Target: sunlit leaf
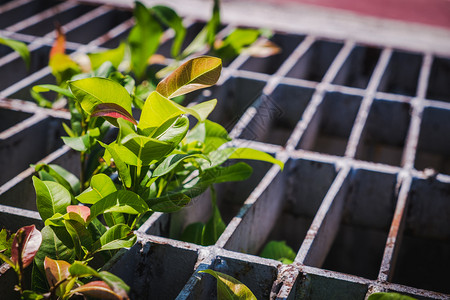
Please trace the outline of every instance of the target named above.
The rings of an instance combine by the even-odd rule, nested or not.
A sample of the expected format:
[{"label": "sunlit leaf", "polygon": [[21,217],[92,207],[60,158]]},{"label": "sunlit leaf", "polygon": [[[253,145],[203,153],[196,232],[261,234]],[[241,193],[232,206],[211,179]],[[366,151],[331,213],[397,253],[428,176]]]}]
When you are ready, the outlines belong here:
[{"label": "sunlit leaf", "polygon": [[223,41],[219,47],[215,49],[216,54],[224,59],[231,59],[235,57],[240,54],[243,49],[249,46],[255,42],[258,38],[261,32],[257,29],[247,29],[237,28],[230,33]]},{"label": "sunlit leaf", "polygon": [[71,237],[73,242],[75,251],[78,258],[82,260],[86,253],[85,248],[88,252],[92,248],[93,242],[92,237],[90,233],[83,224],[77,221],[69,219],[70,220],[64,220],[65,227],[67,231]]},{"label": "sunlit leaf", "polygon": [[0,232],[0,252],[4,254],[5,256],[9,258],[11,255],[11,248],[14,237],[15,234],[10,234],[6,229],[2,229]]},{"label": "sunlit leaf", "polygon": [[240,181],[249,178],[252,173],[252,168],[248,164],[241,162],[225,167],[218,167],[211,169],[209,169],[202,173],[201,178],[201,182],[204,184],[208,184],[232,181]]},{"label": "sunlit leaf", "polygon": [[136,240],[136,236],[132,232],[131,228],[124,224],[118,224],[108,229],[94,245],[92,250],[96,252],[99,251],[112,250],[130,247],[133,246]]},{"label": "sunlit leaf", "polygon": [[91,208],[91,218],[95,218],[95,217],[104,212],[116,212],[132,214],[137,214],[146,212],[149,209],[148,206],[142,198],[138,195],[130,191],[126,190],[120,190],[109,195],[94,204]]},{"label": "sunlit leaf", "polygon": [[214,85],[219,78],[222,66],[222,62],[219,58],[207,56],[202,56],[190,60],[183,64],[157,85],[156,91],[165,97],[170,98],[185,94],[189,92]]},{"label": "sunlit leaf", "polygon": [[207,273],[213,276],[217,279],[217,300],[256,300],[256,298],[249,288],[245,285],[239,281],[232,277],[223,273],[208,269],[199,272],[203,273]]},{"label": "sunlit leaf", "polygon": [[123,300],[128,298],[127,294],[130,290],[130,288],[122,279],[115,275],[109,272],[105,271],[100,271],[97,276],[104,281],[112,288],[114,292],[121,296],[122,296]]},{"label": "sunlit leaf", "polygon": [[69,137],[63,136],[61,137],[64,143],[71,148],[75,150],[80,152],[84,152],[88,150],[90,145],[90,142],[89,135],[85,135],[77,137]]},{"label": "sunlit leaf", "polygon": [[72,60],[69,55],[61,53],[56,53],[50,58],[49,65],[52,71],[52,73],[55,77],[57,82],[59,85],[63,83],[71,78],[75,75],[81,72],[81,71],[77,63]]},{"label": "sunlit leaf", "polygon": [[62,214],[66,213],[66,207],[71,204],[71,197],[70,192],[66,189],[60,184],[55,182],[47,181],[41,181],[38,177],[33,176],[33,182],[36,192],[36,202],[39,213],[43,221],[51,217],[56,213],[60,213]]},{"label": "sunlit leaf", "polygon": [[70,91],[68,89],[60,87],[60,86],[49,84],[44,84],[40,85],[37,85],[33,86],[32,90],[38,93],[46,92],[51,91],[55,92],[69,98],[74,98],[74,97]]},{"label": "sunlit leaf", "polygon": [[105,154],[105,156],[107,151],[114,161],[115,167],[116,167],[119,174],[119,176],[125,186],[125,187],[130,188],[132,183],[132,181],[129,168],[121,158],[116,150],[116,148],[117,144],[113,143],[109,145],[99,142],[101,146],[105,148],[106,149]]},{"label": "sunlit leaf", "polygon": [[242,49],[241,54],[245,54],[250,56],[263,58],[278,54],[282,51],[280,47],[279,47],[274,43],[269,40],[263,40],[265,41],[255,43],[249,47],[244,49]]},{"label": "sunlit leaf", "polygon": [[260,256],[266,258],[282,261],[285,264],[291,264],[295,260],[296,254],[286,243],[285,241],[269,241],[271,242],[267,243],[263,250],[261,251]]},{"label": "sunlit leaf", "polygon": [[76,176],[60,166],[55,164],[38,164],[34,167],[37,172],[44,171],[48,173],[54,180],[62,185],[69,191],[74,195],[78,194],[80,190],[80,181]]},{"label": "sunlit leaf", "polygon": [[19,54],[25,62],[28,68],[30,64],[30,54],[27,46],[25,43],[11,39],[0,37],[0,44],[6,45],[7,46],[11,48]]},{"label": "sunlit leaf", "polygon": [[79,195],[75,198],[79,201],[86,204],[93,204],[110,194],[116,191],[117,189],[114,184],[110,177],[104,174],[95,174],[91,179],[90,184],[90,188]]},{"label": "sunlit leaf", "polygon": [[221,21],[220,12],[220,1],[218,0],[214,0],[212,15],[206,26],[207,32],[207,37],[206,35],[207,43],[212,47],[214,42],[215,41],[217,32],[218,32]]},{"label": "sunlit leaf", "polygon": [[115,149],[116,151],[126,163],[130,165],[141,166],[146,166],[153,162],[157,161],[172,150],[175,146],[171,143],[163,142],[156,139],[147,137],[133,133],[128,135],[121,141],[122,145],[117,145]]},{"label": "sunlit leaf", "polygon": [[158,166],[154,171],[153,174],[154,177],[165,175],[174,169],[182,162],[187,159],[197,157],[197,158],[201,158],[207,161],[208,161],[208,159],[205,155],[201,154],[172,154],[174,155],[167,156]]},{"label": "sunlit leaf", "polygon": [[94,77],[90,78],[87,78],[74,81],[69,81],[69,89],[75,97],[80,103],[82,107],[88,114],[92,113],[97,105],[104,103],[114,103],[121,107],[131,115],[131,97],[127,90],[120,84],[110,79],[99,77]]},{"label": "sunlit leaf", "polygon": [[271,163],[276,164],[283,170],[284,165],[281,161],[266,153],[255,149],[249,148],[236,148],[234,152],[230,155],[229,159],[246,159],[263,161]]},{"label": "sunlit leaf", "polygon": [[11,261],[17,265],[21,265],[23,269],[24,268],[31,264],[41,244],[42,240],[42,235],[40,231],[35,228],[35,225],[29,225],[21,228],[17,231],[12,243],[11,250]]},{"label": "sunlit leaf", "polygon": [[146,200],[151,210],[161,212],[166,212],[166,213],[178,211],[189,203],[191,199],[190,197],[183,193],[169,193],[169,194],[156,198]]}]

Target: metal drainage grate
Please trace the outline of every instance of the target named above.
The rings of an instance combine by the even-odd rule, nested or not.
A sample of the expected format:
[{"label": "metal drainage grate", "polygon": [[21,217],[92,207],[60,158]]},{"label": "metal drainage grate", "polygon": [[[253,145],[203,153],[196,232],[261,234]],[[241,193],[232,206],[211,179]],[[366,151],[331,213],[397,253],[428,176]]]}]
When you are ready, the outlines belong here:
[{"label": "metal drainage grate", "polygon": [[[217,186],[219,207],[228,226],[214,247],[202,247],[168,238],[170,217],[180,224],[169,229],[173,234],[189,223],[208,220],[210,212],[208,195],[193,200],[193,205],[174,215],[155,213],[138,231],[140,242],[110,264],[110,269],[128,282],[134,299],[210,299],[215,293],[215,282],[197,271],[210,268],[232,275],[247,285],[259,299],[364,299],[370,292],[383,290],[400,292],[421,299],[449,299],[450,237],[450,53],[393,48],[382,43],[365,44],[350,39],[336,40],[306,33],[277,31],[272,40],[283,48],[282,54],[268,58],[237,57],[224,70],[219,84],[190,101],[201,101],[211,94],[221,100],[211,117],[228,128],[237,141],[276,155],[287,163],[284,172],[263,163],[249,162],[256,170],[248,181]],[[31,224],[43,225],[36,210],[34,190],[31,183],[32,168],[27,165],[41,161],[58,164],[77,173],[76,154],[60,142],[61,123],[69,119],[68,112],[38,108],[31,100],[28,89],[35,84],[52,82],[47,59],[54,35],[53,22],[57,19],[67,34],[69,52],[83,52],[116,47],[133,25],[131,11],[98,4],[88,5],[74,1],[0,1],[0,34],[26,42],[31,50],[32,64],[28,72],[17,54],[0,45],[0,166],[0,225],[13,230]],[[284,240],[299,253],[291,266],[256,256],[268,240]],[[1,274],[2,293],[9,297],[15,277],[12,271]],[[202,27],[202,20],[186,18],[191,39]],[[160,49],[161,54],[168,52],[170,39]],[[224,34],[237,24],[225,24]]]}]

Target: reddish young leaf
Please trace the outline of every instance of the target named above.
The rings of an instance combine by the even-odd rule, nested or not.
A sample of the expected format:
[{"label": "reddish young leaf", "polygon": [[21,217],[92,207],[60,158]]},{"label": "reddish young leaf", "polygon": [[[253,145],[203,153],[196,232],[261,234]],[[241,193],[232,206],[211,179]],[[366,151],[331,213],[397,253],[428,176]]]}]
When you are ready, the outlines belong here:
[{"label": "reddish young leaf", "polygon": [[80,205],[69,205],[66,209],[68,213],[72,212],[77,214],[81,216],[85,222],[86,222],[90,215],[90,208],[86,206]]},{"label": "reddish young leaf", "polygon": [[69,277],[70,276],[69,267],[71,266],[68,262],[61,260],[54,260],[48,257],[45,257],[44,263],[44,267],[47,280],[50,286],[51,287],[55,286],[58,282]]},{"label": "reddish young leaf", "polygon": [[21,227],[17,232],[14,238],[11,250],[11,259],[16,265],[20,265],[19,261],[21,262],[22,268],[26,268],[33,261],[34,257],[39,249],[42,241],[42,236],[40,231],[35,228],[35,225]]},{"label": "reddish young leaf", "polygon": [[127,297],[122,297],[114,292],[105,282],[101,281],[95,281],[88,283],[77,288],[73,290],[73,292],[78,293],[80,293],[86,296],[95,298],[104,299],[119,300],[130,299],[126,296]]},{"label": "reddish young leaf", "polygon": [[138,124],[131,114],[122,107],[120,105],[113,103],[99,103],[94,109],[91,115],[93,117],[104,117],[106,118],[116,126],[118,126],[116,119],[121,118],[122,118],[136,125]]},{"label": "reddish young leaf", "polygon": [[66,40],[64,32],[62,30],[61,26],[58,24],[56,24],[56,39],[54,43],[50,52],[50,58],[57,54],[64,54],[65,52],[65,46]]}]

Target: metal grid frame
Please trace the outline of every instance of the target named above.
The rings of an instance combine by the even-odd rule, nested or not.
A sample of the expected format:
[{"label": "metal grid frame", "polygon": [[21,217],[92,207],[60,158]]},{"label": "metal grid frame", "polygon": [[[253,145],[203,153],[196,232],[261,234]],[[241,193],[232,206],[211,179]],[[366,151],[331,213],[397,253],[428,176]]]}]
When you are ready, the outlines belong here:
[{"label": "metal grid frame", "polygon": [[[212,118],[228,128],[236,142],[274,154],[287,164],[284,171],[259,163],[251,163],[256,171],[249,182],[226,184],[218,187],[219,206],[229,225],[214,246],[202,247],[168,238],[169,223],[189,224],[193,221],[207,221],[210,211],[208,195],[196,198],[188,208],[172,216],[156,212],[138,231],[139,242],[128,251],[123,251],[107,266],[131,285],[133,298],[192,299],[210,299],[215,292],[215,282],[198,271],[210,268],[232,275],[249,286],[259,299],[363,299],[375,291],[396,291],[421,299],[449,299],[448,277],[450,241],[450,166],[448,161],[450,150],[450,88],[450,52],[395,48],[381,43],[365,44],[353,39],[338,39],[306,33],[276,31],[273,40],[284,49],[281,55],[264,59],[240,55],[224,68],[219,85],[195,96],[193,102],[216,96],[220,100]],[[45,58],[53,41],[52,18],[58,18],[67,34],[69,51],[81,53],[115,47],[133,25],[130,12],[98,3],[90,8],[78,1],[0,1],[0,34],[29,43],[34,63],[27,73],[18,55],[0,47],[0,111],[2,118],[0,138],[0,159],[3,172],[0,177],[0,223],[13,230],[32,223],[43,226],[35,207],[31,176],[34,170],[26,166],[37,161],[57,163],[73,172],[77,171],[76,155],[58,140],[62,132],[59,123],[70,118],[65,110],[38,108],[26,93],[30,86],[52,80]],[[288,265],[255,256],[267,240],[272,238],[286,240],[298,251],[294,264]],[[186,17],[185,22],[193,34],[202,21]],[[1,286],[5,286],[10,274],[3,265]],[[226,24],[220,35],[224,35],[239,24]],[[170,42],[171,32],[165,32],[163,39]]]}]

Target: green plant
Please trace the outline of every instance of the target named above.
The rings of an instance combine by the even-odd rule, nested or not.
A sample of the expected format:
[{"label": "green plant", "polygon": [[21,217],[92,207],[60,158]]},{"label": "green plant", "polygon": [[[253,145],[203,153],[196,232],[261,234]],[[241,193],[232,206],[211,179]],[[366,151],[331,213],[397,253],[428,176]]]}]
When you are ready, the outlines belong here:
[{"label": "green plant", "polygon": [[226,274],[209,269],[199,272],[209,274],[215,277],[217,281],[217,300],[256,300],[255,296],[249,288],[244,284],[232,277]]},{"label": "green plant", "polygon": [[28,69],[30,65],[30,54],[27,45],[24,43],[16,40],[3,37],[0,36],[0,44],[6,45],[7,46],[11,48],[19,54],[25,62],[27,67]]},{"label": "green plant", "polygon": [[374,293],[369,296],[368,299],[369,300],[415,300],[415,298],[397,293],[389,292],[377,292],[379,293]]},{"label": "green plant", "polygon": [[295,260],[296,254],[291,247],[287,246],[285,241],[271,241],[266,244],[266,245],[260,254],[261,257],[273,259],[281,261],[284,264],[291,264]]}]

